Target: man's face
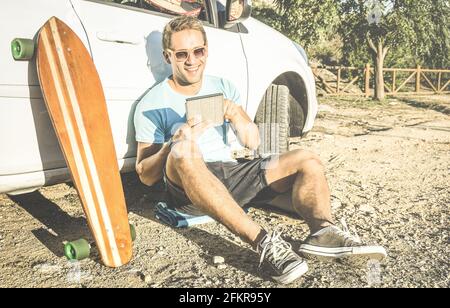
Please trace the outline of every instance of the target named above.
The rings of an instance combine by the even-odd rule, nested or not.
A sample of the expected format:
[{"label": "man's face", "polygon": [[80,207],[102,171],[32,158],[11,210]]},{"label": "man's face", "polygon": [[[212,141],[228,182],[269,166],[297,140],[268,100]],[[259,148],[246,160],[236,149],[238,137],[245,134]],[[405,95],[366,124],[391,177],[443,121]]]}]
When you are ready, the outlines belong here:
[{"label": "man's face", "polygon": [[195,84],[201,82],[207,59],[207,47],[205,44],[202,33],[197,30],[184,30],[173,34],[172,35],[171,45],[169,51],[166,51],[171,64],[174,77],[180,84],[187,85]]}]

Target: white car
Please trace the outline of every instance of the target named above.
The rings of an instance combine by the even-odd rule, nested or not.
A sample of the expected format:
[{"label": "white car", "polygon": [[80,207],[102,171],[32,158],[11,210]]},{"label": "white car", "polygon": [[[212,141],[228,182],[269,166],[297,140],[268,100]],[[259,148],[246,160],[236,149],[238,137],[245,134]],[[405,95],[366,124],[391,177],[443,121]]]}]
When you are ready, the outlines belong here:
[{"label": "white car", "polygon": [[[301,136],[311,130],[317,113],[317,102],[314,78],[304,49],[273,29],[250,17],[251,0],[104,0],[9,0],[0,2],[0,193],[18,194],[28,192],[44,186],[68,181],[70,176],[41,93],[34,59],[27,61],[15,61],[12,55],[11,42],[16,38],[35,38],[40,28],[50,17],[55,16],[62,20],[76,32],[91,53],[103,84],[121,173],[135,170],[136,146],[133,121],[134,108],[140,97],[154,84],[170,74],[170,67],[163,60],[161,36],[164,25],[173,17],[168,10],[160,10],[148,3],[155,2],[169,2],[174,5],[187,1],[201,4],[201,11],[198,17],[203,20],[209,41],[209,59],[205,73],[229,79],[239,90],[247,113],[258,123],[269,123],[272,130],[263,133],[262,153],[287,150],[289,136]],[[241,6],[237,17],[230,7],[237,1]]]}]

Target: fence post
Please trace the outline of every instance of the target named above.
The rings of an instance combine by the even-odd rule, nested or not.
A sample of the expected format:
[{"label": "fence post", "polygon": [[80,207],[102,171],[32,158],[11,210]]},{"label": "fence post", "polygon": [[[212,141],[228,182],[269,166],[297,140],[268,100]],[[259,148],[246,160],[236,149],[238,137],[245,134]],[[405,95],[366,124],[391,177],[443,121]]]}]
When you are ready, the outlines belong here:
[{"label": "fence post", "polygon": [[420,92],[421,84],[421,66],[419,65],[417,66],[416,79],[416,93],[419,93]]},{"label": "fence post", "polygon": [[443,72],[439,71],[438,78],[438,87],[437,89],[439,94],[441,91],[441,83],[442,73]]},{"label": "fence post", "polygon": [[395,94],[396,92],[396,71],[394,68],[392,78],[392,94]]},{"label": "fence post", "polygon": [[341,65],[338,69],[337,76],[337,88],[336,93],[339,94],[340,92],[341,75]]},{"label": "fence post", "polygon": [[366,64],[365,75],[365,97],[368,98],[370,97],[370,64],[368,63]]}]

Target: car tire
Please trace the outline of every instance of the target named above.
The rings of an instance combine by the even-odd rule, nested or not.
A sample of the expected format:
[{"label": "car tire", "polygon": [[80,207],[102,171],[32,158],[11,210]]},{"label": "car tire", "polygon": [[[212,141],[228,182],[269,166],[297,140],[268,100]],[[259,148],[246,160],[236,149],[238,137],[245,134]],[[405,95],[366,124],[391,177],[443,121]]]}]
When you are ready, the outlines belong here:
[{"label": "car tire", "polygon": [[259,128],[261,142],[257,152],[259,156],[264,157],[275,154],[280,154],[288,151],[289,147],[290,127],[290,100],[289,87],[282,85],[271,85],[267,90],[260,104],[255,118],[255,122]]},{"label": "car tire", "polygon": [[303,131],[305,123],[305,115],[306,115],[305,111],[300,103],[290,94],[289,96],[290,106],[289,115],[290,113],[290,137],[303,137],[304,135]]}]

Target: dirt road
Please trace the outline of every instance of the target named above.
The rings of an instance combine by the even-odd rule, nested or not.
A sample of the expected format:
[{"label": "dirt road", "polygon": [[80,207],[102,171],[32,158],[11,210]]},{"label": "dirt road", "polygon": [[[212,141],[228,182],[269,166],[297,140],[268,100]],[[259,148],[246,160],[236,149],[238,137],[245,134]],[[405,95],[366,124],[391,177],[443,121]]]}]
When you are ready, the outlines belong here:
[{"label": "dirt road", "polygon": [[[327,174],[332,192],[332,207],[337,219],[345,218],[348,224],[355,228],[364,240],[386,246],[389,256],[382,264],[370,263],[366,267],[356,269],[350,266],[333,263],[309,262],[310,272],[288,287],[449,287],[449,277],[450,135],[450,119],[448,113],[426,109],[426,105],[394,100],[381,104],[364,101],[322,99],[318,118],[313,132],[304,140],[292,139],[291,149],[300,148],[312,150],[320,155],[327,167]],[[101,265],[97,256],[79,263],[69,263],[62,255],[62,242],[83,236],[90,237],[76,192],[73,188],[66,184],[44,188],[37,192],[15,197],[0,195],[0,287],[273,287],[279,286],[258,273],[258,257],[249,247],[216,223],[190,229],[174,230],[158,222],[154,217],[153,202],[159,196],[141,185],[133,174],[123,177],[131,221],[136,224],[138,235],[133,263],[118,269],[109,269]],[[308,233],[306,225],[297,219],[260,209],[252,209],[248,214],[266,228],[282,230],[296,248]],[[224,257],[224,264],[218,266],[213,264],[213,256]]]}]

